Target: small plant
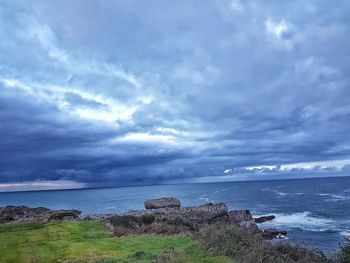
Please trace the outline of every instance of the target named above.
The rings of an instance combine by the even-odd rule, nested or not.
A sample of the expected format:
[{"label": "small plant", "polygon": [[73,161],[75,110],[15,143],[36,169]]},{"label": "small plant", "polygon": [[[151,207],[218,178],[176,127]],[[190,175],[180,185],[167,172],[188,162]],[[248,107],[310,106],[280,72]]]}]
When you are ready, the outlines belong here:
[{"label": "small plant", "polygon": [[180,217],[178,216],[174,218],[172,222],[172,224],[177,225],[175,226],[180,226],[184,224],[183,219]]},{"label": "small plant", "polygon": [[116,227],[133,228],[137,228],[141,226],[143,222],[142,223],[142,218],[135,216],[127,215],[123,216],[119,216],[118,215],[111,217],[109,220],[112,225]]},{"label": "small plant", "polygon": [[155,220],[155,219],[154,215],[150,214],[145,214],[141,216],[142,222],[147,225],[150,224],[152,224]]},{"label": "small plant", "polygon": [[138,251],[132,254],[128,257],[129,261],[127,262],[134,262],[147,261],[154,260],[158,257],[156,255],[148,252],[142,251]]},{"label": "small plant", "polygon": [[340,251],[336,254],[335,259],[336,257],[335,261],[341,263],[349,263],[350,261],[350,237],[347,237],[344,244],[340,246]]}]

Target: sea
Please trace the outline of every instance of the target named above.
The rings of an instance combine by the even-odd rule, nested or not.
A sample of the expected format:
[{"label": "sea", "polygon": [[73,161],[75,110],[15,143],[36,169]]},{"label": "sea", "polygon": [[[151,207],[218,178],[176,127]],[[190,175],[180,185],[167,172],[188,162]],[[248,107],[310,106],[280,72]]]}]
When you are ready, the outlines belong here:
[{"label": "sea", "polygon": [[321,250],[328,254],[333,253],[346,238],[350,236],[350,177],[336,177],[331,178],[294,179],[284,180],[256,181],[207,183],[161,185],[105,188],[42,191],[10,192],[0,193],[0,206],[15,205],[26,205],[32,207],[37,207],[41,206],[53,209],[79,209],[85,214],[110,213],[119,213],[131,210],[143,209],[143,203],[146,199],[172,196],[180,199],[183,206],[199,205],[210,202],[225,202],[230,210],[250,209],[254,216],[268,215],[272,214],[276,216],[275,220],[260,225],[261,228],[275,227],[288,231],[288,238],[291,242]]}]

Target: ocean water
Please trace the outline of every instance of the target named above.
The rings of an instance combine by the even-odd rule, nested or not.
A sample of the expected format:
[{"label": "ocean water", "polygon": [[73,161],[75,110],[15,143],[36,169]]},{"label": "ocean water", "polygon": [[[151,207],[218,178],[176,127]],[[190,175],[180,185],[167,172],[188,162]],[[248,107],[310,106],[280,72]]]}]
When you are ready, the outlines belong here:
[{"label": "ocean water", "polygon": [[254,216],[273,214],[277,216],[274,221],[262,224],[261,228],[277,227],[288,231],[290,240],[294,242],[299,243],[331,253],[336,249],[346,236],[350,236],[350,177],[338,177],[336,178],[322,178],[264,181],[212,183],[126,187],[70,190],[41,191],[0,193],[0,206],[13,205],[26,205],[32,207],[44,206],[54,209],[68,209],[73,208],[78,209],[85,213],[115,213],[138,209],[143,209],[143,201],[150,198],[156,198],[164,196],[173,196],[179,198],[184,206],[198,205],[209,202],[225,202],[231,210],[242,209],[250,209]]}]

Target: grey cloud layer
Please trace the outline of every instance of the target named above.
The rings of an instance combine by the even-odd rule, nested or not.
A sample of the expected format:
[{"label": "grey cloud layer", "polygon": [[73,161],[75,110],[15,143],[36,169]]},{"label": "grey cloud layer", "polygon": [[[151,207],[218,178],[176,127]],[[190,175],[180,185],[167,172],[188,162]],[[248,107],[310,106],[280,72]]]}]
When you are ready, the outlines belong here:
[{"label": "grey cloud layer", "polygon": [[[129,1],[4,1],[0,2],[0,157],[0,183],[40,180],[69,180],[91,184],[154,183],[201,177],[220,177],[225,169],[234,169],[233,178],[240,179],[242,174],[250,174],[252,179],[260,175],[243,167],[350,159],[350,66],[349,62],[350,52],[350,5],[348,1],[338,1],[336,5],[329,1],[294,1],[283,4],[279,1]],[[276,169],[267,174],[283,173]],[[307,173],[301,168],[297,172],[302,175]]]}]

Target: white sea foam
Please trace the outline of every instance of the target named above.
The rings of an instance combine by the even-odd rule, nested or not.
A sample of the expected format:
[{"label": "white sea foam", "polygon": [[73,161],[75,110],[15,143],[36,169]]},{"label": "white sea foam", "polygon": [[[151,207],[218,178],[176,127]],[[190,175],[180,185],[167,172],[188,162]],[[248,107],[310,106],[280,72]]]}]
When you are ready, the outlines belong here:
[{"label": "white sea foam", "polygon": [[231,189],[229,188],[224,188],[226,189],[217,190],[213,193],[216,193],[225,192]]},{"label": "white sea foam", "polygon": [[[296,192],[297,193],[289,192],[284,192],[279,190],[279,189],[263,188],[262,191],[267,191],[272,192],[276,194],[280,197],[283,197],[289,195],[289,196],[292,195],[292,196],[295,195],[303,195],[306,193]],[[282,188],[280,187],[275,187],[278,188]]]},{"label": "white sea foam", "polygon": [[350,196],[336,195],[329,195],[330,197],[331,198],[324,200],[328,202],[333,202],[342,201],[349,200],[350,198]]},{"label": "white sea foam", "polygon": [[343,195],[339,195],[328,193],[322,193],[318,195],[323,196],[325,196],[330,197],[324,200],[328,202],[332,202],[341,201],[350,200],[350,196]]},{"label": "white sea foam", "polygon": [[316,231],[323,231],[331,229],[334,227],[333,220],[324,218],[319,218],[313,217],[310,212],[307,211],[305,212],[289,214],[275,214],[277,218],[272,221],[264,223],[263,226],[270,226],[286,228],[300,228],[305,230]]},{"label": "white sea foam", "polygon": [[350,237],[350,230],[345,230],[340,232],[341,235],[346,237]]},{"label": "white sea foam", "polygon": [[202,195],[198,198],[201,200],[206,201],[204,202],[209,202],[209,197],[208,199],[207,195]]},{"label": "white sea foam", "polygon": [[280,196],[284,196],[288,194],[289,193],[281,192],[276,191],[277,192],[274,192]]}]

